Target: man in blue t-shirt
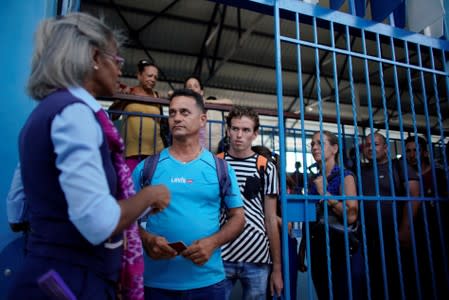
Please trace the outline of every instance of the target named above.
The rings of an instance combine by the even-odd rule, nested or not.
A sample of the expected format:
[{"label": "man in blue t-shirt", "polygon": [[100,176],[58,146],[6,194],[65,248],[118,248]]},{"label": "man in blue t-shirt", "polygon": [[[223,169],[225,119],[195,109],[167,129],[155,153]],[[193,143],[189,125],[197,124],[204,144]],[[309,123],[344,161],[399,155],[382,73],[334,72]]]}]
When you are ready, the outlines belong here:
[{"label": "man in blue t-shirt", "polygon": [[[163,150],[160,154],[159,160],[151,180],[151,184],[165,184],[169,189],[172,201],[164,211],[148,219],[145,228],[140,230],[142,240],[146,254],[144,279],[145,289],[145,299],[202,299],[225,299],[224,281],[225,277],[220,247],[234,238],[242,231],[245,223],[243,205],[235,173],[227,164],[231,184],[231,192],[223,198],[225,203],[221,203],[219,182],[215,162],[212,153],[201,147],[199,140],[199,130],[206,125],[206,116],[202,96],[190,90],[175,90],[170,99],[169,116],[169,124],[173,140],[172,146]],[[139,189],[145,162],[141,162],[133,172],[133,178],[136,188]],[[229,221],[220,228],[219,218],[221,204],[228,209]],[[169,245],[177,242],[177,246]]]}]

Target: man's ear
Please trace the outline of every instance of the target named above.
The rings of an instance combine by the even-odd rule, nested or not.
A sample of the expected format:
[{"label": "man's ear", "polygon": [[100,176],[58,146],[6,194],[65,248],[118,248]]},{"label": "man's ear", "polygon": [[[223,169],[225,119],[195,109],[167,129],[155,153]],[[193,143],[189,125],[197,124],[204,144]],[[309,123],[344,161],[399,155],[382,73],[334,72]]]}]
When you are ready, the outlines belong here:
[{"label": "man's ear", "polygon": [[253,141],[257,138],[259,134],[259,130],[255,130],[254,133],[253,137]]},{"label": "man's ear", "polygon": [[205,127],[207,123],[207,114],[203,113],[200,115],[201,124],[202,122],[201,127]]}]

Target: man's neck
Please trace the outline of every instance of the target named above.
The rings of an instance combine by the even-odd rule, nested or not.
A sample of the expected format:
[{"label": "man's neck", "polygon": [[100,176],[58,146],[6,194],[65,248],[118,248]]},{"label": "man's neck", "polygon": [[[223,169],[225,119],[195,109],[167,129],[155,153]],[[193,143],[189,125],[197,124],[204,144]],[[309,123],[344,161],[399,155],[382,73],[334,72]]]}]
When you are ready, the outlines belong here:
[{"label": "man's neck", "polygon": [[252,148],[245,149],[247,150],[236,151],[235,149],[231,148],[226,152],[230,155],[236,158],[246,158],[251,156],[254,155],[255,152],[250,149]]},{"label": "man's neck", "polygon": [[[430,165],[422,161],[421,164],[421,173],[424,174],[430,171],[431,169]],[[420,171],[418,169],[418,164],[414,165],[412,167],[416,172]]]},{"label": "man's neck", "polygon": [[202,148],[200,144],[198,139],[194,140],[191,139],[179,140],[174,139],[172,145],[169,149],[170,154],[178,160],[184,162],[188,162],[198,157],[198,156],[201,152]]},{"label": "man's neck", "polygon": [[[388,162],[388,159],[386,158],[382,160],[376,160],[377,165],[382,165]],[[372,164],[374,160],[371,160],[371,162]]]}]

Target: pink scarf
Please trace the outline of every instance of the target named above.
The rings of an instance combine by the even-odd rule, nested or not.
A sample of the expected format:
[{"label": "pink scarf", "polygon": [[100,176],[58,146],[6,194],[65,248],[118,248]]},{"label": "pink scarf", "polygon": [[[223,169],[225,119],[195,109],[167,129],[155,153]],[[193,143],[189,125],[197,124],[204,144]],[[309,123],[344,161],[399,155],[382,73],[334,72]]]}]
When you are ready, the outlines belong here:
[{"label": "pink scarf", "polygon": [[[122,267],[120,279],[120,292],[123,300],[139,300],[144,299],[143,272],[144,268],[143,253],[142,246],[138,230],[137,224],[133,223],[129,228],[124,231],[125,244],[122,259]],[[122,138],[104,110],[100,110],[96,114],[107,140],[110,149],[112,153],[112,159],[118,178],[118,191],[117,198],[125,200],[134,195],[135,193],[130,171],[125,162],[124,155],[124,144]]]}]

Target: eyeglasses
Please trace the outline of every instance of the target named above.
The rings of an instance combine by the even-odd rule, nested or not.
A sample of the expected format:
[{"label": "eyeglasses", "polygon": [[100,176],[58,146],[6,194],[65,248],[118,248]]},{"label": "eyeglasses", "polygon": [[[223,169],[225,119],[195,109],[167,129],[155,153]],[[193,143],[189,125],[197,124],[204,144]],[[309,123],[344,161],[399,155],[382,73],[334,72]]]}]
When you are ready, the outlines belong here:
[{"label": "eyeglasses", "polygon": [[104,54],[109,57],[113,59],[116,65],[120,68],[122,68],[125,62],[125,60],[124,58],[117,55],[116,55],[103,51]]}]

